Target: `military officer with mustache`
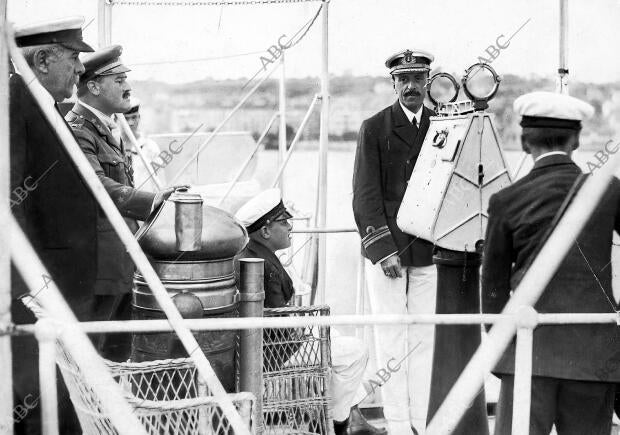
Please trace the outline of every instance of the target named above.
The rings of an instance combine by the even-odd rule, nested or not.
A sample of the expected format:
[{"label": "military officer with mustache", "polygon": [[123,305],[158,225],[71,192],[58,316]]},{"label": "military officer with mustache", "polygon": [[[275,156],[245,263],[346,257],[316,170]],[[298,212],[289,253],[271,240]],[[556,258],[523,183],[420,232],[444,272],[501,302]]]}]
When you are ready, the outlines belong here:
[{"label": "military officer with mustache", "polygon": [[[388,58],[385,64],[390,71],[394,90],[398,97],[394,103],[363,122],[359,134],[353,174],[353,212],[361,239],[371,310],[372,314],[410,314],[435,313],[436,269],[432,262],[433,243],[403,233],[396,225],[396,216],[429,125],[429,117],[435,113],[423,105],[427,82],[433,55],[422,50],[404,50]],[[390,433],[408,435],[424,433],[429,396],[434,336],[434,326],[377,326],[377,350],[380,362],[403,361],[401,369],[393,372],[381,389],[385,416],[389,425]]]},{"label": "military officer with mustache", "polygon": [[[120,134],[120,128],[115,119],[115,113],[125,113],[131,106],[130,97],[131,87],[127,81],[127,74],[130,70],[121,61],[122,46],[116,45],[101,49],[83,59],[84,71],[80,78],[77,90],[78,101],[66,116],[81,148],[130,229],[134,232],[139,228],[136,220],[145,220],[151,212],[171,194],[174,187],[155,193],[134,189],[132,164]],[[135,267],[125,247],[100,208],[97,219],[97,275],[94,288],[95,297],[92,301],[90,320],[129,320],[130,316],[132,279]],[[128,357],[130,346],[130,335],[102,336],[96,339],[99,351],[107,358],[122,361]]]}]

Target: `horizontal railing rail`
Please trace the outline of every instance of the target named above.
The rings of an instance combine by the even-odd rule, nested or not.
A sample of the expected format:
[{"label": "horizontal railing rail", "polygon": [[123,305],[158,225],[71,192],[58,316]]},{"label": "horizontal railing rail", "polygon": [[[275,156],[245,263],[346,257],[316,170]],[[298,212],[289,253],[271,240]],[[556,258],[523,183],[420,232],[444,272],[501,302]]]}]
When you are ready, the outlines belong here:
[{"label": "horizontal railing rail", "polygon": [[[182,322],[185,327],[193,331],[281,328],[294,328],[308,326],[333,326],[338,325],[361,326],[415,324],[460,325],[490,324],[511,319],[518,321],[521,316],[516,314],[429,314],[407,315],[340,315],[313,317],[288,317],[266,318],[261,317],[184,319]],[[80,322],[79,326],[85,333],[159,332],[173,331],[172,327],[167,320],[126,320],[124,321],[112,321]],[[586,324],[610,324],[619,322],[619,316],[615,313],[536,313],[537,324],[541,325]],[[0,331],[4,334],[27,334],[34,333],[34,325],[0,325]]]}]

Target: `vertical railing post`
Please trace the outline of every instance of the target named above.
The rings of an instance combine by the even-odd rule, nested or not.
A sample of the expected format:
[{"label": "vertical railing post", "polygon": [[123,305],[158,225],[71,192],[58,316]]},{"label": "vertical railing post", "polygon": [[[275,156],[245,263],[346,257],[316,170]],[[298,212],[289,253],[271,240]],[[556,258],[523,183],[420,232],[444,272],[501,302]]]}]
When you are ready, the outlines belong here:
[{"label": "vertical railing post", "polygon": [[538,323],[537,318],[537,312],[530,306],[524,306],[517,312],[517,335],[515,359],[515,367],[512,429],[512,435],[529,435],[530,417],[531,395],[531,384],[533,352],[533,332]]},{"label": "vertical railing post", "polygon": [[[9,223],[10,209],[9,199],[10,195],[10,152],[9,117],[9,70],[8,63],[9,55],[6,41],[6,0],[0,0],[0,246],[7,248],[10,243]],[[3,380],[0,384],[0,427],[3,433],[13,435],[13,399],[11,335],[0,335],[0,371],[3,375]],[[0,281],[0,326],[8,326],[11,322],[10,306],[11,302],[11,286],[10,251],[3,248],[0,252],[0,276],[4,277]]]},{"label": "vertical railing post", "polygon": [[[263,366],[263,329],[256,329],[240,331],[239,370],[240,375],[239,382],[240,390],[253,393],[256,397],[255,410],[255,434],[262,434],[262,396],[263,382],[262,378]],[[264,289],[264,259],[248,258],[239,260],[240,285],[239,286],[240,296],[239,313],[240,317],[262,317],[265,296]]]},{"label": "vertical railing post", "polygon": [[[279,92],[279,114],[280,116],[278,142],[278,167],[280,167],[284,161],[286,154],[287,135],[286,134],[286,90],[285,59],[285,51],[283,51],[280,58],[280,69]],[[285,197],[284,188],[285,188],[284,177],[281,177],[279,186],[282,193],[282,197]]]},{"label": "vertical railing post", "polygon": [[42,430],[43,435],[59,435],[58,407],[56,365],[56,342],[57,336],[56,329],[56,325],[52,320],[44,318],[38,321],[35,326],[35,335],[37,339],[39,348],[39,367],[40,395]]},{"label": "vertical railing post", "polygon": [[109,0],[98,0],[98,48],[102,48],[111,45],[112,3]]},{"label": "vertical railing post", "polygon": [[[319,229],[325,227],[326,223],[327,188],[328,142],[329,120],[329,97],[328,30],[328,11],[329,1],[324,0],[322,4],[322,39],[321,84],[321,102],[320,125],[319,150],[319,166],[316,225]],[[321,304],[325,303],[326,269],[326,238],[325,234],[318,234],[318,271],[317,284],[318,302]]]}]

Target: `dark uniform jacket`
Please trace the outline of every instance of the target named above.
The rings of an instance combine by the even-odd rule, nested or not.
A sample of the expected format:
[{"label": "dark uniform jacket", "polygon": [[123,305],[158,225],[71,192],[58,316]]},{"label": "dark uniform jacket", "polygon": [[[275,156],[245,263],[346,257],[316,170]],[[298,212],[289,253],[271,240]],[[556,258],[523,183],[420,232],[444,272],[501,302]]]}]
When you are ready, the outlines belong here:
[{"label": "dark uniform jacket", "polygon": [[[567,155],[551,155],[538,160],[529,174],[491,197],[489,203],[489,218],[484,250],[482,283],[483,311],[489,313],[499,313],[509,299],[511,290],[516,288],[540,241],[581,171]],[[614,178],[608,190],[534,308],[541,313],[608,313],[618,309],[613,297],[611,283],[611,251],[613,230],[620,231],[620,181]],[[565,379],[615,382],[620,381],[620,328],[615,325],[589,325],[539,326],[534,333],[533,375]],[[498,364],[496,371],[501,374],[514,374],[514,345],[513,343]]]},{"label": "dark uniform jacket", "polygon": [[264,306],[267,308],[277,308],[286,306],[290,301],[294,293],[293,283],[290,277],[275,254],[265,246],[251,239],[246,248],[239,256],[239,258],[260,258],[264,260],[264,283],[265,299]]},{"label": "dark uniform jacket", "polygon": [[[95,200],[57,135],[45,118],[20,75],[13,74],[9,80],[10,154],[10,203],[11,211],[70,307],[80,321],[89,320],[88,315],[90,311],[96,274],[96,224],[97,208]],[[11,338],[13,373],[14,404],[28,403],[37,396],[39,389],[38,356],[38,345],[33,335]],[[11,311],[12,321],[18,324],[35,322],[34,316],[17,298],[29,291],[16,269],[12,266],[11,273],[12,294]],[[77,418],[73,416],[72,406],[65,388],[59,390],[59,421],[61,433],[77,433]],[[36,407],[15,421],[15,434],[41,434],[40,407]],[[41,291],[45,291],[49,278],[41,277]]]},{"label": "dark uniform jacket", "polygon": [[[122,140],[119,144],[113,137],[108,127],[103,124],[96,115],[78,102],[65,117],[73,130],[78,142],[99,178],[131,230],[135,232],[138,227],[136,219],[145,220],[151,211],[155,194],[138,190],[133,188],[133,175],[130,161],[125,152]],[[97,277],[95,285],[95,293],[99,295],[116,295],[130,292],[135,267],[123,244],[103,212],[100,208],[96,219],[97,231]]]},{"label": "dark uniform jacket", "polygon": [[359,134],[353,174],[353,210],[355,219],[362,242],[362,254],[374,264],[394,253],[399,253],[402,266],[426,266],[432,263],[432,243],[403,233],[397,226],[396,217],[424,139],[429,127],[429,117],[434,115],[433,111],[424,106],[419,127],[415,127],[409,122],[398,100],[392,106],[386,108],[363,122]]},{"label": "dark uniform jacket", "polygon": [[[81,320],[86,320],[81,316],[88,311],[96,273],[96,204],[92,195],[55,132],[50,126],[25,85],[21,76],[14,74],[10,80],[10,143],[11,165],[11,210],[72,309]],[[12,275],[14,298],[28,291],[18,273]],[[14,300],[14,321],[20,323],[33,317],[21,309],[21,303]],[[42,278],[42,288],[46,284]]]},{"label": "dark uniform jacket", "polygon": [[[269,308],[278,308],[287,306],[294,294],[294,287],[290,277],[275,254],[262,244],[250,239],[246,248],[237,258],[260,258],[264,260],[264,286],[265,296],[264,307]],[[265,372],[278,371],[299,348],[300,340],[296,329],[281,329],[264,329],[263,367]]]}]

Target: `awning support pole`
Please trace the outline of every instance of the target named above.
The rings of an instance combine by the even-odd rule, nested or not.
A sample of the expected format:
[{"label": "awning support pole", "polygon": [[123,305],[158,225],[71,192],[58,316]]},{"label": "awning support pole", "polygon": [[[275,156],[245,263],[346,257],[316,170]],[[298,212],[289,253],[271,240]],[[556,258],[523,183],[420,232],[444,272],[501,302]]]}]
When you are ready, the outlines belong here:
[{"label": "awning support pole", "polygon": [[[329,74],[328,51],[329,46],[328,31],[328,18],[329,0],[324,0],[321,13],[322,23],[322,45],[321,68],[321,102],[320,125],[319,148],[319,165],[318,186],[316,220],[316,226],[321,228],[326,226],[327,182],[328,148],[329,114]],[[321,304],[325,302],[326,270],[326,238],[324,234],[318,234],[318,274],[316,290],[318,295],[318,303]]]},{"label": "awning support pole", "polygon": [[[10,234],[9,229],[10,215],[10,143],[9,120],[9,67],[8,62],[9,54],[6,41],[6,0],[0,0],[0,51],[0,204],[0,246],[4,247],[9,246]],[[11,339],[10,335],[2,335],[0,339],[0,371],[3,375],[3,380],[0,384],[0,428],[3,434],[13,435],[13,393]],[[10,251],[6,249],[0,249],[0,276],[4,277],[0,282],[0,323],[11,324],[11,284]]]}]

